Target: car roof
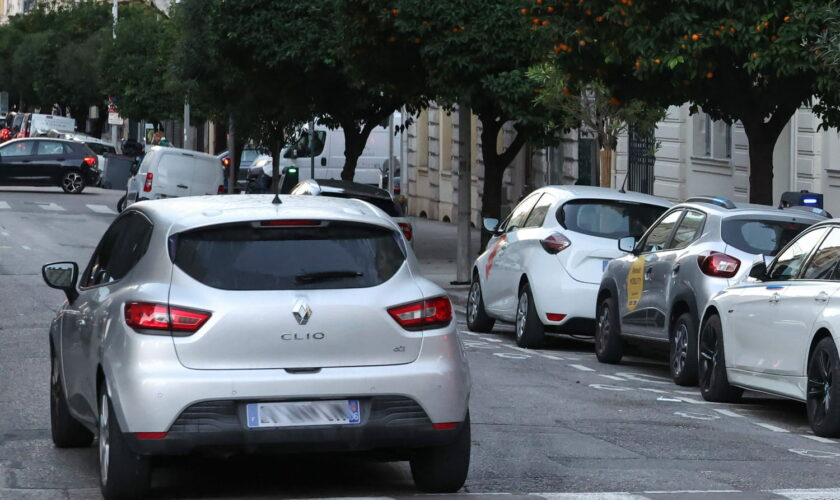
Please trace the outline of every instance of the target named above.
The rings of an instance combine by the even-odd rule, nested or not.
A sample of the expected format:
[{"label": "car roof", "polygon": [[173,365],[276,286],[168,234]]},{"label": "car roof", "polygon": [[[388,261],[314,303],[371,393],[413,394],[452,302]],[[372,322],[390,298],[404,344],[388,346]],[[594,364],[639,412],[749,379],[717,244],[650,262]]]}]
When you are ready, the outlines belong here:
[{"label": "car roof", "polygon": [[24,141],[48,141],[68,143],[75,144],[79,144],[79,141],[68,140],[63,138],[41,137],[28,137],[24,138],[18,138],[7,141],[1,144],[4,146],[8,144],[11,144]]},{"label": "car roof", "polygon": [[393,224],[389,216],[379,209],[360,200],[353,199],[313,196],[280,195],[281,204],[272,203],[274,195],[207,195],[202,196],[173,198],[139,202],[129,207],[145,214],[156,224],[161,224],[169,228],[169,234],[204,226],[261,220],[284,219],[323,219],[376,224],[393,229]]},{"label": "car roof", "polygon": [[351,196],[359,196],[371,198],[376,198],[384,200],[391,200],[391,196],[389,195],[388,191],[377,187],[364,184],[357,183],[350,181],[327,179],[318,179],[314,180],[302,181],[307,183],[316,184],[322,192],[344,194]]},{"label": "car roof", "polygon": [[177,148],[166,146],[154,145],[149,151],[149,153],[155,153],[159,151],[159,154],[186,154],[197,158],[219,160],[216,156],[201,152],[187,149]]},{"label": "car roof", "polygon": [[775,217],[786,217],[806,219],[816,222],[821,222],[826,220],[826,218],[816,213],[810,213],[806,207],[799,208],[795,207],[787,209],[781,209],[773,206],[739,202],[733,202],[734,208],[728,208],[711,203],[692,201],[687,201],[676,205],[680,207],[689,207],[699,209],[708,214],[714,214],[722,218],[727,218],[735,216],[754,215],[761,215]]},{"label": "car roof", "polygon": [[541,188],[533,192],[548,192],[553,194],[564,200],[569,200],[579,198],[598,199],[618,201],[624,201],[649,204],[664,207],[670,207],[674,203],[662,198],[646,194],[634,192],[622,192],[616,189],[592,186],[570,185],[552,185]]}]

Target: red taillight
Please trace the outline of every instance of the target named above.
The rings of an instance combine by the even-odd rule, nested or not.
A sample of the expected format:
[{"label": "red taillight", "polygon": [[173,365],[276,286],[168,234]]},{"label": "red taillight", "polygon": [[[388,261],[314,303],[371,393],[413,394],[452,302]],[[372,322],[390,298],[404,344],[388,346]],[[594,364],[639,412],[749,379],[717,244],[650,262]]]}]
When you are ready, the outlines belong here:
[{"label": "red taillight", "polygon": [[221,161],[224,167],[229,167],[230,165],[230,158],[226,157],[221,160]]},{"label": "red taillight", "polygon": [[91,167],[94,167],[97,163],[97,158],[95,157],[83,157],[83,162],[87,165]]},{"label": "red taillight", "polygon": [[449,430],[454,429],[458,426],[458,422],[450,422],[446,423],[434,423],[433,425],[435,430]]},{"label": "red taillight", "polygon": [[452,307],[449,298],[444,296],[440,296],[397,306],[388,309],[389,314],[406,330],[418,330],[436,328],[442,327],[448,325],[452,319]]},{"label": "red taillight", "polygon": [[149,440],[157,440],[166,438],[168,432],[139,432],[134,434],[138,439]]},{"label": "red taillight", "polygon": [[288,227],[311,226],[315,226],[320,225],[320,221],[308,220],[270,220],[266,221],[261,221],[259,226],[266,227]]},{"label": "red taillight", "polygon": [[723,253],[712,251],[698,256],[698,264],[702,272],[708,276],[726,278],[733,278],[737,273],[740,266],[740,261],[733,257]]},{"label": "red taillight", "polygon": [[146,174],[146,177],[143,189],[144,192],[150,192],[152,188],[153,180],[153,174],[150,172]]},{"label": "red taillight", "polygon": [[413,228],[411,224],[403,222],[400,222],[399,225],[406,239],[406,240],[411,241],[413,236]]},{"label": "red taillight", "polygon": [[221,194],[220,195],[225,193],[225,189],[223,185],[219,185],[218,188],[217,194]]},{"label": "red taillight", "polygon": [[541,244],[545,251],[551,254],[556,254],[567,248],[571,245],[571,241],[563,235],[558,233],[554,233],[540,241]]},{"label": "red taillight", "polygon": [[567,314],[547,313],[546,315],[548,320],[551,321],[557,321],[557,322],[561,321],[566,318]]},{"label": "red taillight", "polygon": [[151,303],[134,302],[125,304],[125,316],[126,324],[136,330],[167,330],[176,333],[194,333],[211,318],[211,313],[207,312]]}]

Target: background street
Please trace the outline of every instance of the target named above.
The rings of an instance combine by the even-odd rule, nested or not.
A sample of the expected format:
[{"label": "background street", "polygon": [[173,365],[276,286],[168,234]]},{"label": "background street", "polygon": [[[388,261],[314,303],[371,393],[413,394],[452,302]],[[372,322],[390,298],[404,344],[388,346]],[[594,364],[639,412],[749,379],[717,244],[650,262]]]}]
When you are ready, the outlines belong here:
[{"label": "background street", "polygon": [[[467,332],[462,308],[458,308],[459,331],[469,355],[474,385],[471,403],[473,438],[472,466],[465,490],[471,493],[537,494],[545,498],[580,498],[579,492],[628,492],[597,498],[839,498],[840,491],[787,491],[836,487],[840,463],[840,441],[815,437],[810,431],[803,405],[749,392],[742,405],[706,404],[696,388],[682,388],[671,384],[665,364],[650,351],[640,351],[616,367],[597,363],[590,340],[553,336],[543,350],[529,351],[515,347],[511,326],[501,325],[490,335]],[[96,448],[60,451],[50,443],[48,393],[49,372],[48,325],[64,294],[42,284],[40,265],[57,260],[76,260],[82,268],[111,219],[120,192],[89,189],[82,196],[64,195],[56,188],[0,188],[0,471],[0,499],[99,498]],[[154,470],[154,495],[166,498],[237,498],[407,496],[415,494],[408,466],[346,456],[288,457],[261,456],[225,460],[197,458],[167,460]],[[455,226],[415,219],[415,248],[424,267],[442,283],[454,278]]]}]

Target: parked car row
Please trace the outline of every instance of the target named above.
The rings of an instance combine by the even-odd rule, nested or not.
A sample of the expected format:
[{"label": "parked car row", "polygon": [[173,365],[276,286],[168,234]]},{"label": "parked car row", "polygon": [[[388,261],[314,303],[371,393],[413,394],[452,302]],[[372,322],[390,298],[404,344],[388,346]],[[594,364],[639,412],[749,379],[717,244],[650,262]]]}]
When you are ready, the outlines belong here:
[{"label": "parked car row", "polygon": [[486,250],[476,259],[467,307],[467,324],[472,331],[489,332],[497,320],[514,322],[517,345],[532,348],[542,345],[546,332],[594,335],[595,353],[601,363],[620,363],[627,344],[667,344],[670,375],[677,385],[700,385],[702,397],[710,401],[735,402],[746,388],[806,402],[810,424],[817,435],[840,436],[840,360],[834,336],[840,334],[840,220],[828,220],[829,214],[812,206],[818,198],[799,195],[806,205],[782,208],[736,203],[720,197],[696,197],[676,205],[654,197],[580,186],[551,186],[536,191],[516,206],[506,221],[485,220],[485,229],[493,233]]}]

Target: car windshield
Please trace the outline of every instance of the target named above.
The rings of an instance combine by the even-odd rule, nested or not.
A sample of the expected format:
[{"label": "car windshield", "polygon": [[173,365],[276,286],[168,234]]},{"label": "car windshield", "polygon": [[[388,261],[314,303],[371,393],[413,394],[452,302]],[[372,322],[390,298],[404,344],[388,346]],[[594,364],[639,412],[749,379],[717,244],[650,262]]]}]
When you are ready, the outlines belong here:
[{"label": "car windshield", "polygon": [[615,239],[630,236],[640,239],[644,233],[665,211],[667,207],[638,203],[608,200],[576,200],[565,203],[558,211],[557,216],[559,222],[568,230],[594,236]]},{"label": "car windshield", "polygon": [[175,265],[201,283],[216,288],[228,290],[281,290],[371,287],[385,282],[395,274],[405,261],[405,256],[395,231],[365,224],[324,221],[309,227],[261,227],[260,223],[228,224],[190,231],[173,237],[175,246]]},{"label": "car windshield", "polygon": [[785,220],[763,220],[750,218],[748,219],[727,219],[722,222],[721,231],[724,242],[738,249],[751,254],[774,256],[810,224]]},{"label": "car windshield", "polygon": [[241,162],[253,162],[261,154],[258,150],[254,149],[244,149],[241,156]]}]

